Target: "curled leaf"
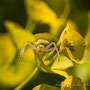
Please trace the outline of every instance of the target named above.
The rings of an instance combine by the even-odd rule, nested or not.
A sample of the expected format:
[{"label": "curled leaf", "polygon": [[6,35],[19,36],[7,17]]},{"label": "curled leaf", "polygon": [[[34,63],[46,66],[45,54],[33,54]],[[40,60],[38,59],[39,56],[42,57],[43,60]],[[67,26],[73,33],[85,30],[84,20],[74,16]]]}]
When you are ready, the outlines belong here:
[{"label": "curled leaf", "polygon": [[73,61],[77,62],[75,63],[80,63],[81,64],[85,62],[86,56],[86,45],[85,41],[81,35],[77,32],[71,28],[70,29],[70,24],[68,23],[62,34],[58,43],[58,46],[60,43],[60,49],[63,54]]}]

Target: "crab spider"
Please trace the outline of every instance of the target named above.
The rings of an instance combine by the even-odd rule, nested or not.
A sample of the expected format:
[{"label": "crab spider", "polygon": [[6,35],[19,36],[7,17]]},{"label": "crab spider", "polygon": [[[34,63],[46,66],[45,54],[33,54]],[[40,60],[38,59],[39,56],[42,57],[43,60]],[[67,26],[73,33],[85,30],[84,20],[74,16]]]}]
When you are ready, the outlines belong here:
[{"label": "crab spider", "polygon": [[[57,47],[56,48],[56,44],[53,42],[49,43],[47,40],[41,39],[37,41],[37,43],[36,41],[34,45],[28,42],[27,41],[21,51],[20,56],[23,57],[24,52],[27,46],[29,46],[38,53],[39,52],[47,52],[52,51],[52,53],[56,50],[58,57],[58,61],[60,59],[60,55]],[[54,48],[51,47],[54,46]],[[46,45],[46,46],[45,47],[45,45]]]}]

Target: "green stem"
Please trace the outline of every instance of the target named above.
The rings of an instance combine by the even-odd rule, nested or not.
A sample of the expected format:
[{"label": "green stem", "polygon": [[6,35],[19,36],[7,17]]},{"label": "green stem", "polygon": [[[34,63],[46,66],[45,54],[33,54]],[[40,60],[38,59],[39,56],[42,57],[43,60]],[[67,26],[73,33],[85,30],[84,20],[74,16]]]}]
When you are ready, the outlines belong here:
[{"label": "green stem", "polygon": [[22,82],[19,86],[14,89],[15,90],[21,90],[32,78],[36,75],[39,70],[37,66],[32,73],[33,74],[29,74],[31,75],[26,79],[24,79],[26,80]]},{"label": "green stem", "polygon": [[25,29],[31,32],[32,34],[34,30],[36,25],[36,21],[35,21],[30,18],[29,18],[27,22],[26,27]]}]

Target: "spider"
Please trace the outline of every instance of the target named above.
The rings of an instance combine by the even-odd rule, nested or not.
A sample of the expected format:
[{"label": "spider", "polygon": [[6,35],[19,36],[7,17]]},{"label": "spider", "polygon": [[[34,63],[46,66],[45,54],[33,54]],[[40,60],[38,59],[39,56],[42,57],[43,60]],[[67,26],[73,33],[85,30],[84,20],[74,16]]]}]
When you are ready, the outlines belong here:
[{"label": "spider", "polygon": [[[40,52],[44,52],[49,53],[47,52],[52,51],[53,54],[55,50],[56,50],[58,57],[58,61],[60,58],[60,57],[58,49],[56,46],[57,45],[53,42],[49,43],[49,41],[42,39],[41,39],[37,41],[37,43],[36,41],[34,45],[28,42],[26,42],[24,46],[21,50],[20,56],[23,57],[24,52],[27,46],[30,46],[34,51],[35,49],[36,53]],[[51,47],[54,46],[53,48]],[[46,46],[45,47],[45,45],[46,45]]]}]

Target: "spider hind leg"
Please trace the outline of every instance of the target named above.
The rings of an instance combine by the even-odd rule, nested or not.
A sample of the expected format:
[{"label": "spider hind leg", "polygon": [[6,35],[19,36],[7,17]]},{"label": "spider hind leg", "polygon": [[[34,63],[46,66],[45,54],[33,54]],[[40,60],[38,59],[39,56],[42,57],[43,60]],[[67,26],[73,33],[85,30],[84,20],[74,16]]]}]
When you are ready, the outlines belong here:
[{"label": "spider hind leg", "polygon": [[52,52],[52,53],[56,50],[58,57],[58,62],[60,60],[60,56],[57,46],[56,48],[56,44],[53,42],[49,44],[46,48],[46,50],[50,51],[51,50],[53,49],[50,47],[54,46],[54,48]]},{"label": "spider hind leg", "polygon": [[28,42],[26,42],[24,46],[21,50],[20,55],[21,58],[24,59],[24,53],[26,49],[27,46],[30,46],[34,51],[36,49],[35,45],[32,44]]}]

